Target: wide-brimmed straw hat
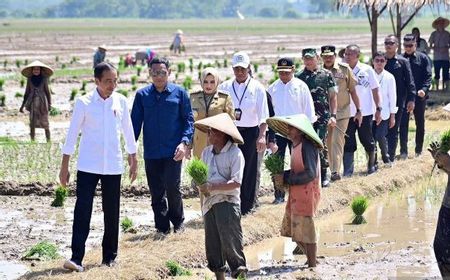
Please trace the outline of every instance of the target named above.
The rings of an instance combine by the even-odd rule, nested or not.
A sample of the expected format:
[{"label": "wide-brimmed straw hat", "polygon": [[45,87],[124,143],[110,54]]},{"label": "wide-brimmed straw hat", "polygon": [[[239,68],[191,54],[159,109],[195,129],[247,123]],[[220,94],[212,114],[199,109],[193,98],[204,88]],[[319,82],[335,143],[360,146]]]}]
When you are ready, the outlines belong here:
[{"label": "wide-brimmed straw hat", "polygon": [[98,49],[105,51],[107,51],[107,49],[106,45],[103,44],[103,45],[98,46]]},{"label": "wide-brimmed straw hat", "polygon": [[176,34],[183,34],[183,31],[180,29],[179,28],[176,32]]},{"label": "wide-brimmed straw hat", "polygon": [[445,109],[443,110],[450,112],[450,103],[448,104],[442,108]]},{"label": "wide-brimmed straw hat", "polygon": [[194,123],[195,128],[206,133],[210,127],[220,131],[232,137],[234,143],[241,144],[245,143],[236,126],[230,116],[226,113],[222,113],[217,115],[209,117],[199,120]]},{"label": "wide-brimmed straw hat", "polygon": [[450,25],[450,20],[446,18],[440,17],[439,17],[435,19],[432,24],[432,27],[436,29],[438,25],[442,25],[444,29],[445,28]]},{"label": "wide-brimmed straw hat", "polygon": [[28,78],[32,77],[33,73],[32,74],[33,67],[41,67],[41,72],[43,76],[50,77],[52,74],[53,76],[53,69],[48,66],[40,61],[37,60],[32,62],[23,68],[21,72],[23,76],[24,76]]},{"label": "wide-brimmed straw hat", "polygon": [[310,119],[306,115],[302,114],[297,115],[283,116],[277,116],[268,118],[267,121],[268,126],[276,132],[286,138],[288,137],[288,127],[292,126],[298,129],[319,147],[323,149],[323,142],[315,131],[312,125]]}]

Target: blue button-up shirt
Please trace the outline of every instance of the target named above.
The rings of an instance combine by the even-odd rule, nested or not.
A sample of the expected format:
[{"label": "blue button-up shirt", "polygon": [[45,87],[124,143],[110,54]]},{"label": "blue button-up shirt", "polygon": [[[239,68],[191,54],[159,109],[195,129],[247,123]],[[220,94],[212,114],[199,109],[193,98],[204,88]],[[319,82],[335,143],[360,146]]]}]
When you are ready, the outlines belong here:
[{"label": "blue button-up shirt", "polygon": [[137,91],[132,109],[131,116],[133,126],[136,140],[138,139],[143,125],[144,159],[150,159],[173,158],[176,147],[183,141],[190,143],[192,138],[194,120],[189,97],[186,91],[182,88],[172,83],[168,83],[163,92],[159,93],[152,84]]}]

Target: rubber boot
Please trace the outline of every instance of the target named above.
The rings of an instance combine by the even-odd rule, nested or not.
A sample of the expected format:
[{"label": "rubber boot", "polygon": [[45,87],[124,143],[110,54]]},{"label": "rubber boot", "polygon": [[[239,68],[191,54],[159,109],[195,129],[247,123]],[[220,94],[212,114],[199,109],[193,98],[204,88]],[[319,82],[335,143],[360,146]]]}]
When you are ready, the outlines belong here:
[{"label": "rubber boot", "polygon": [[215,272],[215,276],[217,280],[223,280],[227,279],[225,277],[225,272]]},{"label": "rubber boot", "polygon": [[327,168],[321,168],[321,182],[322,188],[325,188],[330,186],[330,181],[327,174]]},{"label": "rubber boot", "polygon": [[373,173],[376,172],[375,163],[375,158],[376,156],[375,151],[373,151],[368,153],[368,164],[367,171],[368,175]]},{"label": "rubber boot", "polygon": [[343,157],[343,163],[344,169],[343,176],[346,177],[350,177],[353,175],[354,167],[354,153],[352,152],[344,152]]},{"label": "rubber boot", "polygon": [[45,129],[45,134],[47,143],[51,142],[50,131],[49,129]]}]

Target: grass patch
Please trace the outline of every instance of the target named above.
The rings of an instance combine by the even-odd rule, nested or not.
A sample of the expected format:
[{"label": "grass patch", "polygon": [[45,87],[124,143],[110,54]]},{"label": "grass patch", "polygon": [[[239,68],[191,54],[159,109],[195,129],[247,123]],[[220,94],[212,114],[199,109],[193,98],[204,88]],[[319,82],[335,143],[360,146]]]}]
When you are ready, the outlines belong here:
[{"label": "grass patch", "polygon": [[180,265],[177,261],[173,260],[168,260],[166,263],[166,267],[169,271],[169,275],[172,276],[192,276],[192,272],[189,270]]},{"label": "grass patch", "polygon": [[57,246],[54,244],[46,241],[42,241],[30,248],[27,252],[22,258],[24,260],[51,260],[56,259],[59,257],[58,250]]}]

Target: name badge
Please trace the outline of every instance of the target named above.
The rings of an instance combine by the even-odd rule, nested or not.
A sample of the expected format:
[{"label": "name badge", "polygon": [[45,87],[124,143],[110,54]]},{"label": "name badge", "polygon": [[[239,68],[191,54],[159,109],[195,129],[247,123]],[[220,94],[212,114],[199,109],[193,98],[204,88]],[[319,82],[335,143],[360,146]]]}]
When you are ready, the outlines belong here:
[{"label": "name badge", "polygon": [[236,108],[234,111],[234,115],[236,120],[239,121],[241,118],[242,114],[242,110],[240,108]]}]

